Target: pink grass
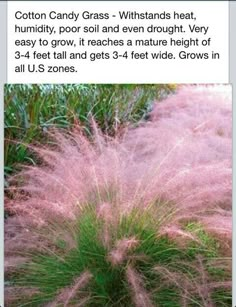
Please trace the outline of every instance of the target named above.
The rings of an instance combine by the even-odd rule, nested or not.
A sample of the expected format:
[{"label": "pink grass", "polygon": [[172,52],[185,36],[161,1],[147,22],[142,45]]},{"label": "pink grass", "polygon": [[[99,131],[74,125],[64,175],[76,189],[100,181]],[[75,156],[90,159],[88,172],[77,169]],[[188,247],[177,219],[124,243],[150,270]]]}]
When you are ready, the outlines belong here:
[{"label": "pink grass", "polygon": [[[101,214],[108,210],[105,214],[107,219],[115,218],[109,215],[118,216],[117,210],[124,213],[137,206],[146,206],[159,198],[175,203],[176,209],[171,221],[172,233],[174,228],[173,224],[184,219],[197,219],[214,233],[223,233],[225,237],[230,238],[232,225],[230,217],[232,182],[231,178],[232,134],[231,90],[230,86],[186,86],[181,88],[178,93],[160,103],[156,104],[150,115],[152,120],[135,129],[129,129],[122,139],[110,141],[103,137],[94,123],[94,142],[92,143],[77,129],[68,137],[58,132],[51,133],[57,142],[57,148],[51,150],[46,147],[35,149],[48,165],[44,167],[27,167],[19,176],[25,179],[20,189],[25,191],[30,197],[17,197],[9,202],[6,202],[13,212],[28,218],[28,223],[34,223],[39,226],[59,218],[63,220],[75,219],[83,204],[96,201]],[[102,205],[111,202],[113,209],[108,209]],[[165,220],[162,227],[170,227]],[[221,210],[214,214],[214,210],[218,210],[220,205]],[[220,225],[219,229],[213,225]],[[180,234],[180,229],[175,232]]]},{"label": "pink grass", "polygon": [[54,302],[47,304],[47,307],[55,307],[61,304],[65,307],[71,306],[70,304],[72,299],[78,294],[79,290],[80,290],[87,286],[92,277],[92,275],[90,272],[86,271],[74,280],[74,284],[72,286],[62,289],[58,295]]},{"label": "pink grass", "polygon": [[128,266],[126,272],[126,274],[127,280],[130,285],[132,293],[133,299],[133,301],[136,307],[152,307],[153,305],[151,302],[150,298],[146,290],[145,291],[144,283],[141,276],[131,266]]},{"label": "pink grass", "polygon": [[[51,234],[62,236],[68,244],[68,249],[75,247],[73,232],[59,233],[56,225],[73,222],[87,203],[97,205],[97,218],[103,220],[103,230],[101,237],[105,247],[111,249],[111,240],[110,225],[115,227],[121,216],[138,207],[144,210],[151,207],[159,210],[159,216],[155,217],[158,231],[157,235],[166,235],[177,241],[196,240],[195,236],[182,229],[182,222],[192,220],[199,222],[210,232],[221,239],[230,241],[232,233],[231,209],[232,179],[232,106],[230,86],[183,86],[178,93],[155,105],[148,122],[141,124],[136,128],[129,128],[123,137],[112,140],[103,136],[93,121],[94,138],[91,143],[78,128],[69,135],[56,131],[51,133],[57,145],[54,149],[38,147],[34,149],[46,164],[42,167],[26,167],[13,181],[20,177],[21,185],[9,188],[16,196],[7,202],[7,206],[16,216],[7,220],[5,229],[6,235],[5,251],[6,257],[15,256],[16,267],[22,251],[30,251],[34,249],[41,251],[54,252],[50,243],[53,239],[39,232],[43,225],[49,228]],[[134,303],[139,307],[152,306],[150,298],[145,289],[144,282],[138,272],[130,264],[126,271],[126,277],[130,286]],[[117,265],[130,258],[129,251],[139,244],[135,238],[123,237],[110,251],[109,260],[113,265]],[[88,272],[83,274],[72,285],[59,294],[58,300],[67,306],[79,290],[91,277]],[[207,307],[211,307],[212,303],[209,298],[210,288],[215,288],[218,284],[212,284],[206,291],[200,287],[196,289]],[[209,283],[202,269],[202,285]],[[183,293],[183,306],[187,304]],[[26,194],[19,196],[22,189]],[[174,281],[180,283],[176,275]],[[198,265],[201,269],[201,259]],[[172,271],[166,271],[170,276]]]},{"label": "pink grass", "polygon": [[127,257],[128,256],[128,252],[137,246],[139,242],[133,237],[129,238],[124,238],[116,242],[115,248],[110,252],[109,257],[110,262],[114,265],[118,265],[122,263]]}]

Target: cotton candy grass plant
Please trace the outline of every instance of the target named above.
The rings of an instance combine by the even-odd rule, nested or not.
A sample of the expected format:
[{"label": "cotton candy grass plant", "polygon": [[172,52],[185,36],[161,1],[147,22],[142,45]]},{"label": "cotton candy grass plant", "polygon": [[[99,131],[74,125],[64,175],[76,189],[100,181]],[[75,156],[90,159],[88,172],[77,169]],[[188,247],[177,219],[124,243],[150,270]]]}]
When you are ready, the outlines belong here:
[{"label": "cotton candy grass plant", "polygon": [[[12,178],[11,192],[12,198],[6,200],[6,208],[14,214],[7,219],[5,227],[5,306],[135,306],[139,307],[154,306],[174,307],[181,306],[231,306],[231,270],[229,228],[226,237],[224,231],[217,232],[211,227],[213,218],[221,216],[225,224],[228,220],[229,206],[230,174],[227,161],[222,161],[222,155],[227,160],[230,155],[224,154],[214,155],[214,137],[218,143],[217,149],[228,144],[226,138],[221,145],[218,135],[210,124],[202,130],[194,130],[184,116],[180,117],[180,123],[186,122],[188,127],[183,124],[181,137],[178,129],[174,130],[169,117],[171,101],[167,100],[163,103],[161,111],[165,120],[161,126],[159,120],[152,121],[145,126],[127,132],[123,139],[115,140],[103,136],[93,121],[93,140],[87,138],[82,129],[77,127],[74,132],[66,133],[55,131],[49,136],[55,141],[51,147],[34,147],[33,149],[44,162],[43,166],[27,167],[16,177]],[[209,90],[203,88],[201,92],[191,89],[186,90],[190,98],[185,102],[186,114],[191,114],[191,96],[196,104],[197,96],[205,96],[205,102],[209,100]],[[206,149],[206,139],[207,129],[210,136],[209,157],[201,158],[201,152],[194,158],[184,152],[190,148]],[[213,183],[212,172],[215,165],[215,177],[219,176],[222,181],[222,191],[215,197],[207,198],[219,185],[217,179]],[[173,137],[165,140],[158,134],[164,131]],[[221,104],[214,104],[218,113],[226,115],[230,114],[219,110]],[[210,182],[199,180],[199,175],[207,175]],[[221,130],[224,137],[228,128],[221,123]],[[176,95],[176,102],[183,109],[183,102]],[[202,114],[201,109],[203,105],[199,103],[198,112]],[[213,94],[219,100],[219,92]],[[186,168],[188,156],[190,167]],[[202,113],[210,115],[209,110]],[[158,135],[159,143],[154,141]],[[179,160],[182,155],[184,163]],[[151,116],[157,115],[155,110]],[[193,123],[198,127],[200,123]],[[185,183],[187,188],[182,187]]]}]

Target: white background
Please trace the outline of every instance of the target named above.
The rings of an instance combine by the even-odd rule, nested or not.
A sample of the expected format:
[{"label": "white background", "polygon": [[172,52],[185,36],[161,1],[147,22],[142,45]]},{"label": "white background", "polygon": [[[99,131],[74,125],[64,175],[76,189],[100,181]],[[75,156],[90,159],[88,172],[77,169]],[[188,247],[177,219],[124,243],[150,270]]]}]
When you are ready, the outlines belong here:
[{"label": "white background", "polygon": [[[9,1],[8,7],[8,83],[228,83],[229,69],[229,57],[228,52],[229,48],[228,33],[228,2],[222,1],[181,2],[179,1],[139,1],[131,2],[127,1],[105,2],[99,1],[79,2],[59,1],[58,2],[48,1],[41,2],[33,1],[25,2]],[[15,51],[20,49],[14,45],[15,39],[24,38],[36,38],[45,36],[53,38],[47,34],[18,34],[14,33],[14,27],[15,23],[22,26],[24,21],[16,21],[14,16],[17,10],[24,12],[48,12],[52,10],[59,12],[81,12],[85,10],[92,12],[96,12],[116,14],[120,10],[128,10],[142,12],[148,11],[153,12],[172,11],[194,12],[197,17],[196,24],[210,26],[210,31],[204,38],[212,37],[212,44],[209,48],[209,51],[214,50],[220,53],[220,60],[155,60],[151,61],[143,60],[102,60],[93,62],[87,61],[79,61],[78,70],[77,74],[49,73],[33,74],[27,73],[21,74],[13,72],[15,67],[20,61],[15,59]],[[108,20],[107,25],[114,25],[119,24],[131,25],[135,24],[144,26],[154,23],[158,23],[158,25],[165,25],[179,23],[172,20],[167,20],[163,21],[159,20],[133,21],[120,21],[117,19]],[[48,24],[53,25],[63,23],[59,20],[51,20],[28,20],[24,25]],[[100,20],[86,20],[80,19],[76,23],[73,21],[65,21],[69,25],[88,25],[99,24]],[[124,35],[115,33],[111,34],[102,34],[104,38],[110,37],[127,39]],[[149,34],[131,34],[138,38],[150,38]],[[56,64],[72,65],[76,64],[68,60],[54,63]],[[128,47],[110,47],[113,50],[125,51]],[[183,46],[179,49],[191,52],[196,52],[195,47],[186,50]],[[67,34],[66,39],[74,39],[73,35],[80,36],[79,34]],[[95,51],[101,50],[97,47],[93,47]],[[158,38],[166,38],[159,34]],[[179,34],[179,38],[183,38],[183,34]],[[48,63],[53,64],[53,60],[49,60]],[[59,36],[55,36],[55,38],[66,38]],[[78,52],[86,49],[78,49]],[[193,21],[186,21],[187,24]],[[41,59],[37,61],[41,64]],[[91,38],[95,36],[92,33]],[[89,34],[85,37],[89,38]]]}]

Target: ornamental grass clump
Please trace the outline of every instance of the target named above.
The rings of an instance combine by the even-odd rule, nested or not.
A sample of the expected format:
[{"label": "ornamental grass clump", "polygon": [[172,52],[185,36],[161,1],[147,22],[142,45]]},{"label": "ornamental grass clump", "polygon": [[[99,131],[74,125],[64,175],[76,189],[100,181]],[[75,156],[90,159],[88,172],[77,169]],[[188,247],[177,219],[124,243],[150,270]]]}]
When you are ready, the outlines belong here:
[{"label": "ornamental grass clump", "polygon": [[[11,269],[6,271],[6,276],[8,283],[6,290],[6,306],[143,306],[180,306],[183,300],[190,305],[209,306],[206,302],[215,300],[211,296],[217,288],[228,290],[231,286],[226,280],[226,270],[220,284],[216,277],[208,273],[207,262],[217,256],[217,249],[215,241],[207,244],[201,237],[196,236],[196,240],[190,239],[182,247],[166,236],[160,234],[160,229],[172,215],[171,208],[160,219],[159,208],[164,204],[160,202],[151,207],[141,210],[136,208],[127,213],[123,213],[112,203],[102,203],[101,205],[87,204],[79,210],[78,216],[71,220],[57,220],[57,217],[52,217],[43,225],[37,227],[28,223],[27,229],[23,222],[18,218],[23,228],[11,241],[11,248],[6,247],[7,258]],[[201,268],[199,272],[199,259],[204,259],[205,263],[201,260]],[[229,299],[224,297],[225,307]],[[12,227],[9,220],[6,227]],[[14,247],[14,240],[18,243]],[[201,284],[204,277],[205,284]],[[198,259],[199,255],[203,257]]]},{"label": "ornamental grass clump", "polygon": [[[103,135],[92,119],[91,126],[93,138],[88,139],[82,128],[77,126],[71,133],[54,130],[49,133],[50,146],[30,146],[42,162],[40,167],[25,166],[23,171],[11,179],[11,187],[5,203],[7,209],[12,215],[5,222],[5,306],[14,306],[157,306],[170,307],[191,306],[231,306],[231,262],[230,258],[231,228],[231,133],[230,129],[231,107],[227,87],[219,92],[217,87],[188,87],[180,90],[178,94],[157,105],[150,115],[150,121],[134,129],[129,129],[122,138],[111,138]],[[216,226],[220,220],[219,231]],[[160,117],[157,113],[160,105]]]}]

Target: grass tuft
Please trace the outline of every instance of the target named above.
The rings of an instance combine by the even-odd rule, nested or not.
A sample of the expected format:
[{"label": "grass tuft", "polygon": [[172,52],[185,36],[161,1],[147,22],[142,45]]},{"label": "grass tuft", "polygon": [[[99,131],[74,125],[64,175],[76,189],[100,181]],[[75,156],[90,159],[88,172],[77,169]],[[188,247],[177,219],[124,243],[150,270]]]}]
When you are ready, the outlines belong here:
[{"label": "grass tuft", "polygon": [[[179,246],[167,237],[158,235],[159,225],[154,223],[159,208],[150,206],[146,211],[136,209],[127,214],[120,214],[116,219],[116,224],[112,221],[107,222],[94,205],[86,205],[73,223],[61,225],[61,233],[70,233],[74,241],[74,247],[68,249],[68,243],[66,239],[53,237],[52,225],[39,232],[42,237],[47,231],[47,236],[51,249],[46,249],[42,252],[31,252],[31,260],[20,266],[10,278],[12,287],[30,286],[38,290],[33,296],[20,298],[21,306],[44,306],[44,304],[58,304],[54,306],[67,306],[64,301],[67,301],[68,306],[73,306],[85,300],[87,306],[138,306],[137,301],[141,296],[145,306],[158,306],[181,306],[183,291],[181,285],[177,282],[173,284],[174,279],[170,282],[165,282],[167,274],[162,275],[163,269],[168,268],[168,272],[173,272],[191,284],[190,275],[196,277],[200,273],[193,267],[199,255],[210,258],[209,250],[215,249],[213,241],[205,235],[200,234],[199,238],[203,243],[207,242],[208,248],[197,248],[190,244],[184,248]],[[187,293],[189,302],[195,301],[201,306],[201,297],[195,293]],[[76,287],[75,280],[79,281],[86,273],[89,277],[84,284]],[[110,240],[108,245],[104,243],[105,229],[108,229]],[[118,261],[114,262],[115,252],[121,255]],[[19,306],[19,298],[16,304],[12,302],[10,306]],[[191,230],[196,227],[187,225]],[[68,292],[74,294],[69,296]]]}]

